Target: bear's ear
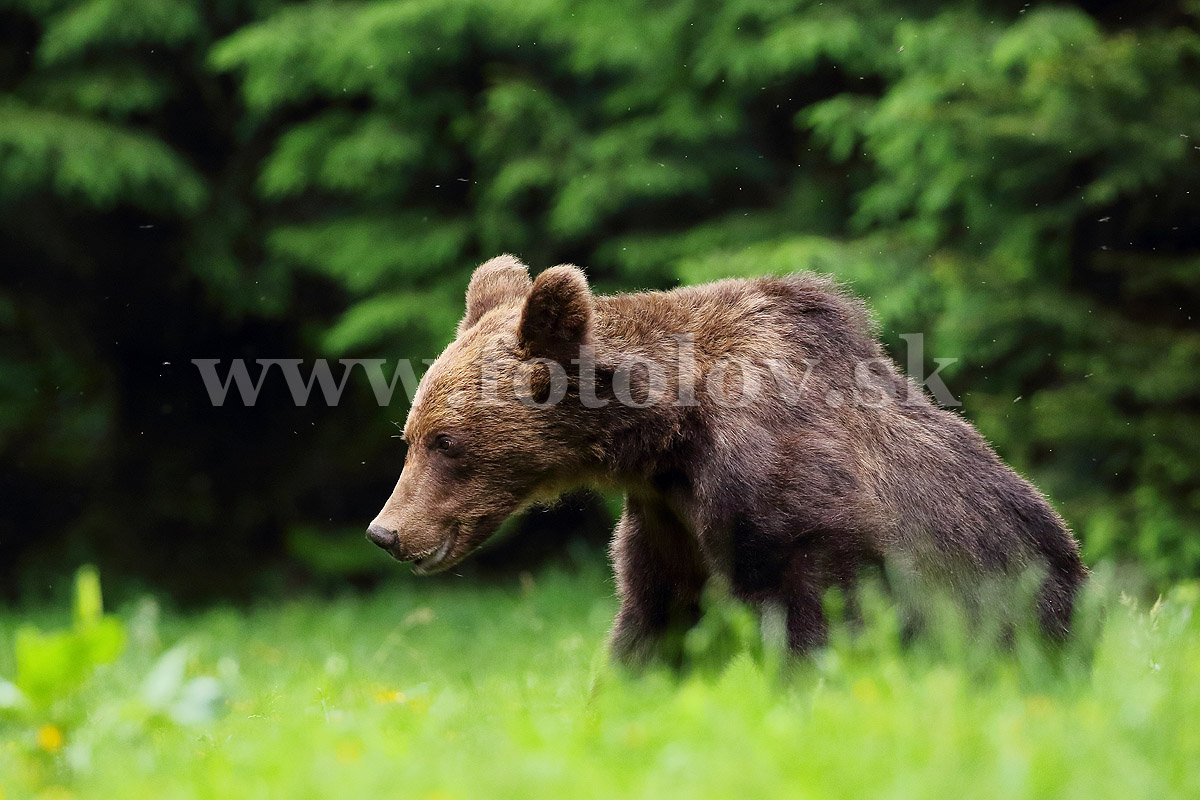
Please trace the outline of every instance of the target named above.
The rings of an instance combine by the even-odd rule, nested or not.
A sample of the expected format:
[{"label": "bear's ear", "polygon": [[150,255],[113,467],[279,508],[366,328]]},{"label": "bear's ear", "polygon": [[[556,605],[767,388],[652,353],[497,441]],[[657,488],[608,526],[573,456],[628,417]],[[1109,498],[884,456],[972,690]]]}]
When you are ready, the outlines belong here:
[{"label": "bear's ear", "polygon": [[505,254],[489,260],[477,267],[472,276],[466,294],[466,311],[456,330],[460,335],[471,327],[487,312],[506,305],[517,306],[526,298],[532,284],[526,267],[514,256]]},{"label": "bear's ear", "polygon": [[524,304],[518,330],[519,341],[527,356],[566,360],[577,355],[579,346],[585,342],[590,334],[594,301],[584,273],[574,265],[561,265],[547,269],[538,275]]}]

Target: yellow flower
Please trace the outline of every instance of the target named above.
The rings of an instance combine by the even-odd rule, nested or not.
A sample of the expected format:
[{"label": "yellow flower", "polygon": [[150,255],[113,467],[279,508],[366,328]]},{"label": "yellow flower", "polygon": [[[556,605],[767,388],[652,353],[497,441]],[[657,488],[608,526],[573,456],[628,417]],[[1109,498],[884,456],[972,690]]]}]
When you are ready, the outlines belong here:
[{"label": "yellow flower", "polygon": [[37,800],[74,800],[74,795],[66,788],[59,786],[50,786],[37,795]]},{"label": "yellow flower", "polygon": [[1030,713],[1041,716],[1049,714],[1054,708],[1054,704],[1050,697],[1042,695],[1034,695],[1027,698],[1027,707]]},{"label": "yellow flower", "polygon": [[865,704],[872,704],[879,700],[880,694],[878,688],[873,681],[868,678],[861,678],[852,686],[852,693],[856,699]]},{"label": "yellow flower", "polygon": [[337,760],[343,763],[350,763],[357,762],[361,757],[361,750],[357,744],[348,740],[339,744],[336,749],[336,754]]},{"label": "yellow flower", "polygon": [[47,724],[38,729],[36,736],[36,740],[39,747],[45,751],[51,753],[56,753],[61,749],[64,739],[62,732],[59,728],[51,724]]},{"label": "yellow flower", "polygon": [[405,695],[401,692],[393,690],[381,690],[375,696],[375,701],[379,704],[388,704],[392,703],[401,704],[406,700]]}]

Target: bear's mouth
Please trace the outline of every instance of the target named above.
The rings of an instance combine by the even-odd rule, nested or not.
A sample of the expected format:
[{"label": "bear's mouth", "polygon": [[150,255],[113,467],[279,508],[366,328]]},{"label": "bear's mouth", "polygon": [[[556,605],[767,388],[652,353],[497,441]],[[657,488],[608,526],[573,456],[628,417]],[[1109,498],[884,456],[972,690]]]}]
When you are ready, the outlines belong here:
[{"label": "bear's mouth", "polygon": [[414,572],[419,575],[429,575],[445,571],[459,563],[481,546],[496,530],[507,515],[498,513],[484,515],[474,519],[467,523],[456,523],[447,537],[435,550],[412,561]]},{"label": "bear's mouth", "polygon": [[429,553],[413,559],[412,562],[414,574],[427,575],[435,573],[451,566],[453,562],[446,563],[458,537],[458,527],[456,526],[436,549]]}]

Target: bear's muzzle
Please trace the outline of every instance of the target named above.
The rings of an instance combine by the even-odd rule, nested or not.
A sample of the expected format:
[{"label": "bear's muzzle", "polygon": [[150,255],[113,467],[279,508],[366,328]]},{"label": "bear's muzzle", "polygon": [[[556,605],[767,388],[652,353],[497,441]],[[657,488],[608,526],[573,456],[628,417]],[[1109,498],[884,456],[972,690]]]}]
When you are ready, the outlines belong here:
[{"label": "bear's muzzle", "polygon": [[366,538],[376,545],[390,553],[395,549],[398,544],[398,535],[396,531],[389,530],[379,525],[372,525],[367,528]]}]

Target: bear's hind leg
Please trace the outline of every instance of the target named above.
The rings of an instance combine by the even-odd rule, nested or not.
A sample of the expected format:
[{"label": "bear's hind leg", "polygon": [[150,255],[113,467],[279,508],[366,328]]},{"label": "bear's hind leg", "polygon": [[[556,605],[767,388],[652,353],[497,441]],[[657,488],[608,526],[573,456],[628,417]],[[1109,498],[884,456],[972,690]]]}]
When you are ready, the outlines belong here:
[{"label": "bear's hind leg", "polygon": [[841,594],[842,613],[849,622],[859,619],[857,587],[862,571],[876,568],[877,560],[856,544],[855,537],[844,532],[816,532],[802,538],[786,559],[777,592],[768,596],[767,601],[781,605],[786,612],[788,643],[791,650],[799,654],[806,654],[824,645],[828,641],[829,625],[825,612],[826,594],[835,587]]},{"label": "bear's hind leg", "polygon": [[789,647],[794,653],[805,654],[825,644],[828,634],[828,627],[823,607],[823,594],[827,586],[818,560],[809,548],[801,547],[793,556],[786,570],[781,588],[783,605],[786,612],[788,640]]},{"label": "bear's hind leg", "polygon": [[655,499],[628,497],[611,546],[620,607],[610,638],[610,649],[616,658],[629,665],[643,665],[657,655],[677,664],[682,658],[683,635],[700,618],[699,597],[708,577],[695,540],[684,526],[667,507]]},{"label": "bear's hind leg", "polygon": [[1070,634],[1072,617],[1078,594],[1088,574],[1086,569],[1077,557],[1063,560],[1067,563],[1052,564],[1044,579],[1037,596],[1038,616],[1043,631],[1050,640],[1062,643]]},{"label": "bear's hind leg", "polygon": [[830,558],[826,550],[826,537],[820,534],[809,534],[796,541],[786,542],[784,535],[767,532],[760,526],[744,518],[736,522],[732,580],[734,593],[744,601],[764,611],[770,608],[780,609],[785,613],[788,644],[793,653],[808,653],[824,644],[829,633],[823,607],[824,592],[831,584],[828,567]]}]

